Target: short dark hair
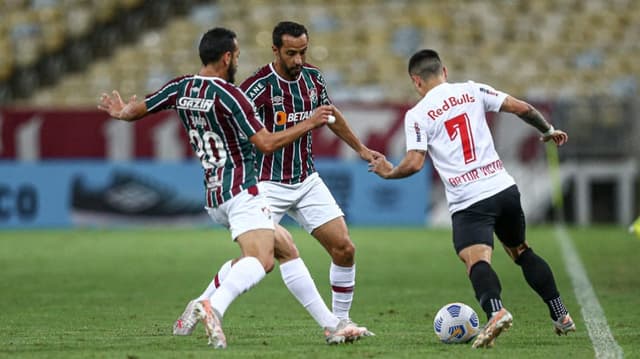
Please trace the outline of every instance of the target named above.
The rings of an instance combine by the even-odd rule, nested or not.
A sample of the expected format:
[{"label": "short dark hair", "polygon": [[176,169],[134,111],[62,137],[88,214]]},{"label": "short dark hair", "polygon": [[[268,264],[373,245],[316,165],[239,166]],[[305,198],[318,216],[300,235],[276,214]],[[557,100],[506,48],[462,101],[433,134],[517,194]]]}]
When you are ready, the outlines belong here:
[{"label": "short dark hair", "polygon": [[308,32],[304,25],[297,23],[289,21],[282,21],[275,26],[273,30],[272,37],[273,45],[277,48],[281,48],[283,44],[283,40],[282,39],[283,35],[289,35],[297,38],[305,34],[308,38]]},{"label": "short dark hair", "polygon": [[408,71],[410,75],[417,75],[426,80],[429,77],[441,74],[443,67],[440,57],[436,51],[429,49],[423,49],[411,56],[408,66]]},{"label": "short dark hair", "polygon": [[216,62],[227,52],[235,52],[237,45],[235,42],[236,36],[235,32],[225,28],[217,27],[206,32],[202,37],[199,46],[199,55],[203,65]]}]

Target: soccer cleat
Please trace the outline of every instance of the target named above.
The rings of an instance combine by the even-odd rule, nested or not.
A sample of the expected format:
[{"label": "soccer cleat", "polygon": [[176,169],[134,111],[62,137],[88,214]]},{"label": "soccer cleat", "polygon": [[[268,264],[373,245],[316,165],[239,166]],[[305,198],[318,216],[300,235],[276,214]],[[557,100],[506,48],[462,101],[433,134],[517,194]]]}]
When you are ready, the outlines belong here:
[{"label": "soccer cleat", "polygon": [[326,342],[330,345],[344,343],[351,343],[358,340],[363,337],[370,336],[374,336],[375,334],[364,327],[359,327],[354,323],[347,319],[341,319],[336,327],[337,328],[325,328],[325,333],[324,331]]},{"label": "soccer cleat", "polygon": [[204,324],[206,333],[208,338],[208,345],[212,346],[216,349],[222,349],[226,348],[226,339],[222,329],[221,322],[219,318],[220,317],[211,306],[209,300],[203,300],[195,303],[195,310],[199,320]]},{"label": "soccer cleat", "polygon": [[346,325],[351,325],[357,328],[359,335],[346,338],[346,342],[353,342],[363,337],[375,336],[375,333],[369,331],[366,327],[362,327],[357,324],[350,319],[341,319],[341,321],[345,321]]},{"label": "soccer cleat", "polygon": [[576,328],[575,324],[569,314],[568,313],[557,321],[553,321],[554,326],[554,330],[557,335],[567,335],[569,331],[570,332],[575,332]]},{"label": "soccer cleat", "polygon": [[186,336],[191,335],[195,328],[198,322],[198,318],[195,307],[196,301],[192,299],[187,305],[184,311],[178,318],[175,322],[173,326],[173,335],[178,336]]},{"label": "soccer cleat", "polygon": [[494,340],[500,335],[502,331],[512,327],[513,316],[504,308],[503,308],[494,313],[489,321],[478,335],[472,345],[473,348],[490,348],[494,346]]}]

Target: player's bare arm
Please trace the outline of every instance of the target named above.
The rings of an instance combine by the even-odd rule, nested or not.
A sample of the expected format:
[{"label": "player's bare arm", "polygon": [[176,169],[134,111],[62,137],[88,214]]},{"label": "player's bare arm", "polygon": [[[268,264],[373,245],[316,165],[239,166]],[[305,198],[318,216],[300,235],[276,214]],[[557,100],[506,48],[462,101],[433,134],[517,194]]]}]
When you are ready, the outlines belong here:
[{"label": "player's bare arm", "polygon": [[118,91],[114,90],[111,95],[104,93],[101,96],[99,106],[98,104],[98,109],[106,112],[113,118],[126,121],[134,121],[144,117],[147,113],[146,104],[142,101],[138,101],[136,95],[132,96],[127,103],[124,103]]},{"label": "player's bare arm", "polygon": [[542,133],[541,140],[545,142],[553,140],[559,147],[568,141],[568,135],[563,131],[555,129],[536,108],[524,101],[518,99],[511,96],[507,96],[502,105],[500,111],[513,113],[519,117],[524,121],[537,129]]},{"label": "player's bare arm", "polygon": [[258,150],[265,154],[270,154],[279,149],[291,143],[308,132],[327,123],[328,117],[331,113],[331,106],[322,106],[316,110],[308,120],[302,121],[292,127],[288,128],[285,130],[272,133],[265,129],[262,129],[248,139],[258,148]]},{"label": "player's bare arm", "polygon": [[422,150],[409,150],[398,166],[395,167],[383,156],[375,158],[369,163],[369,171],[377,174],[381,177],[387,179],[395,179],[408,177],[420,171],[424,166],[426,155],[426,151]]},{"label": "player's bare arm", "polygon": [[332,124],[328,125],[331,130],[343,141],[347,144],[359,155],[361,159],[368,162],[380,154],[367,148],[358,138],[352,130],[341,112],[333,105],[333,114],[337,120]]}]

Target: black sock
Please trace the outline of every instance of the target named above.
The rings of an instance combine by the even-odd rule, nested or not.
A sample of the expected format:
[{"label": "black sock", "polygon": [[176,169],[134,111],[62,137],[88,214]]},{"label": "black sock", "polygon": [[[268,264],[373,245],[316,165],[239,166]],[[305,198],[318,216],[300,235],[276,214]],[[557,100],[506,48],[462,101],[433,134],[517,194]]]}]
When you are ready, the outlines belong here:
[{"label": "black sock", "polygon": [[527,248],[515,261],[521,268],[527,282],[530,286],[543,300],[547,305],[549,309],[550,315],[553,320],[557,320],[568,313],[561,299],[550,267],[543,259],[533,252],[532,248]]},{"label": "black sock", "polygon": [[501,287],[499,279],[490,264],[485,261],[480,261],[473,265],[470,271],[469,276],[473,287],[475,291],[476,297],[480,304],[488,319],[490,319],[493,312],[499,311],[502,307],[502,304],[500,296],[501,291]]}]

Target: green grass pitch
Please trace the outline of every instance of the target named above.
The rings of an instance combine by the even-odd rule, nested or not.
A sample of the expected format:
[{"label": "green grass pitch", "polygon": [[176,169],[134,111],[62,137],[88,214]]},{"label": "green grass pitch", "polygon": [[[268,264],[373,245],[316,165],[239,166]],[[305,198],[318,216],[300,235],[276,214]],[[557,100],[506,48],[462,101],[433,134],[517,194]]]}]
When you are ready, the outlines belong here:
[{"label": "green grass pitch", "polygon": [[[474,351],[469,345],[447,345],[439,343],[432,331],[433,314],[446,302],[459,301],[469,304],[479,313],[482,324],[486,321],[475,299],[463,265],[453,253],[449,230],[418,228],[391,229],[381,228],[351,228],[351,235],[357,247],[357,283],[352,315],[354,320],[369,327],[378,336],[364,339],[352,345],[326,346],[320,329],[284,287],[277,267],[264,281],[233,303],[223,320],[229,348],[214,353],[208,346],[201,325],[191,337],[171,336],[171,325],[188,300],[200,294],[221,264],[240,252],[223,229],[166,229],[0,231],[0,358],[15,358],[278,358],[473,358],[482,357],[527,358],[594,357],[594,352],[574,290],[552,227],[529,228],[528,237],[532,247],[551,264],[562,295],[579,329],[566,338],[553,335],[546,307],[526,284],[520,271],[499,247],[494,253],[494,265],[503,285],[503,303],[514,315],[514,327],[498,338],[495,349]],[[640,357],[640,272],[637,260],[640,249],[640,241],[619,227],[595,227],[569,230],[615,339],[623,350],[626,358]],[[290,229],[326,303],[330,300],[328,277],[329,257],[312,237],[297,229]]]}]

